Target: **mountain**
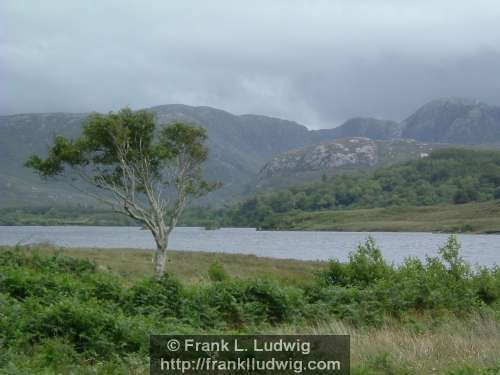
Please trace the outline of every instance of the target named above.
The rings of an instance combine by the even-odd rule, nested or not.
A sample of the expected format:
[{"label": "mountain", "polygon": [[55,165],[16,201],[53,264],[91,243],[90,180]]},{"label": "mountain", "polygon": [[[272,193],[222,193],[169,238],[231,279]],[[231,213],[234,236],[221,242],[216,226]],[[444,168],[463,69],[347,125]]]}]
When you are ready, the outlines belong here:
[{"label": "mountain", "polygon": [[455,98],[444,98],[429,102],[420,108],[403,122],[402,136],[405,138],[412,138],[420,141],[461,144],[485,144],[500,143],[500,107],[488,105],[473,99]]},{"label": "mountain", "polygon": [[393,139],[401,137],[401,129],[400,124],[394,121],[371,118],[356,117],[348,120],[336,128],[330,129],[324,129],[316,131],[316,137],[321,140],[325,138],[334,139],[356,137],[364,137],[372,139]]},{"label": "mountain", "polygon": [[199,124],[207,129],[210,157],[206,165],[206,173],[208,178],[223,181],[223,188],[212,195],[210,199],[229,200],[240,195],[251,188],[253,178],[267,161],[274,156],[291,148],[302,146],[311,142],[310,131],[304,126],[294,122],[270,117],[253,115],[245,115],[237,116],[222,110],[209,107],[193,107],[185,105],[164,105],[147,109],[155,113],[157,122],[161,124],[167,124],[176,120],[180,120]]},{"label": "mountain", "polygon": [[[319,136],[317,131],[310,131],[304,126],[294,122],[270,117],[254,115],[245,115],[237,116],[222,110],[209,107],[197,107],[175,104],[148,108],[147,110],[155,113],[157,124],[167,124],[176,120],[180,120],[199,124],[207,129],[210,155],[205,168],[207,178],[223,182],[223,188],[211,194],[209,201],[228,202],[253,191],[255,177],[264,164],[276,155],[291,149],[314,143],[319,139],[329,139],[335,136],[327,131]],[[59,134],[70,137],[76,137],[80,133],[82,123],[89,114],[55,113],[45,114],[25,114],[6,116],[0,116],[0,207],[65,205],[77,202],[86,205],[96,203],[64,182],[44,181],[22,164],[33,153],[45,155],[54,137]]]},{"label": "mountain", "polygon": [[416,141],[399,139],[387,140],[377,140],[356,137],[325,142],[292,150],[277,156],[265,165],[259,173],[258,180],[258,188],[294,185],[318,179],[323,175],[328,176],[349,172],[369,171],[375,168],[405,161],[427,157],[431,151],[446,146],[421,143]]},{"label": "mountain", "polygon": [[[184,105],[164,105],[147,109],[155,113],[158,124],[166,124],[175,120],[182,120],[202,125],[208,130],[210,157],[205,168],[207,177],[224,182],[224,187],[213,195],[211,199],[220,200],[232,200],[245,192],[246,187],[265,163],[276,154],[311,142],[311,133],[305,126],[289,121],[269,117],[250,115],[237,116],[218,109],[207,107],[192,107]],[[59,134],[75,138],[80,132],[81,126],[88,114],[51,113],[48,114],[26,114],[7,116],[0,116],[0,207],[36,205],[45,206],[78,202],[84,204],[90,204],[91,200],[63,182],[44,181],[22,165],[31,153],[46,154],[53,137]]]},{"label": "mountain", "polygon": [[0,207],[11,207],[31,205],[50,205],[58,203],[65,204],[77,202],[84,204],[89,203],[89,198],[70,188],[65,182],[44,181],[30,170],[24,168],[23,163],[31,153],[45,154],[51,141],[56,134],[63,134],[70,137],[78,136],[81,123],[85,116],[85,114],[51,113],[49,114],[26,114],[7,116],[0,116]]}]

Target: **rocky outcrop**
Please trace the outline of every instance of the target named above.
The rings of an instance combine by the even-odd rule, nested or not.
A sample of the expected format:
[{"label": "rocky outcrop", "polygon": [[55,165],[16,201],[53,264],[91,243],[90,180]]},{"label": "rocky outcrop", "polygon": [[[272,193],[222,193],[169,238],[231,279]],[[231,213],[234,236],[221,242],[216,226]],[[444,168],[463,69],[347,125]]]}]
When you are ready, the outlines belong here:
[{"label": "rocky outcrop", "polygon": [[263,176],[269,176],[281,173],[287,171],[301,171],[324,170],[348,166],[356,166],[361,165],[372,166],[377,164],[377,149],[376,142],[367,138],[353,138],[314,145],[299,149],[296,149],[280,155],[276,157],[266,164],[260,173]]},{"label": "rocky outcrop", "polygon": [[299,176],[303,173],[309,173],[313,171],[324,173],[331,175],[341,171],[372,168],[408,160],[422,158],[428,156],[431,151],[438,147],[444,147],[444,145],[434,145],[417,142],[413,140],[374,140],[367,138],[349,138],[317,144],[293,150],[277,156],[265,165],[259,173],[259,178],[262,182],[265,178]]}]

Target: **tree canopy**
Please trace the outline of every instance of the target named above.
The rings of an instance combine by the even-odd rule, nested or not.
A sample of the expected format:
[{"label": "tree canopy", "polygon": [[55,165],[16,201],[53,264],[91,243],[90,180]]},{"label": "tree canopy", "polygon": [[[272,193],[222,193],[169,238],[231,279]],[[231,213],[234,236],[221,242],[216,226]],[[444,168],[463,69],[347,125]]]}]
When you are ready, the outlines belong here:
[{"label": "tree canopy", "polygon": [[[83,125],[82,134],[75,139],[69,139],[62,136],[56,136],[46,158],[34,155],[29,158],[25,165],[34,169],[43,177],[69,177],[75,187],[81,189],[110,205],[114,211],[125,214],[141,222],[153,233],[158,249],[156,260],[157,273],[163,274],[169,235],[174,228],[189,198],[202,196],[218,186],[214,183],[210,183],[203,178],[201,166],[208,157],[208,150],[204,143],[207,138],[206,130],[196,125],[179,122],[175,122],[157,129],[152,113],[145,111],[135,111],[125,108],[116,113],[91,115]],[[98,189],[87,189],[91,185]]]}]

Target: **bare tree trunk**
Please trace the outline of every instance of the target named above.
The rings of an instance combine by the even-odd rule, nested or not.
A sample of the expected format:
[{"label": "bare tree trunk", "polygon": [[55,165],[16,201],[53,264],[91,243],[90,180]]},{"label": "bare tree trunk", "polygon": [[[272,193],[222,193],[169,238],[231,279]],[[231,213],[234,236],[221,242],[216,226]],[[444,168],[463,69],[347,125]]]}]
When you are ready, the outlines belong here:
[{"label": "bare tree trunk", "polygon": [[167,258],[166,251],[166,246],[161,248],[157,248],[155,255],[155,278],[159,280],[164,276],[165,272]]},{"label": "bare tree trunk", "polygon": [[154,258],[155,275],[156,279],[160,279],[164,276],[166,267],[167,255],[167,249],[168,239],[166,238],[159,242],[157,240],[157,247]]},{"label": "bare tree trunk", "polygon": [[160,279],[164,276],[166,267],[168,242],[169,232],[164,225],[160,225],[160,229],[158,232],[152,231],[154,236],[157,247],[154,258],[155,275],[156,279]]}]

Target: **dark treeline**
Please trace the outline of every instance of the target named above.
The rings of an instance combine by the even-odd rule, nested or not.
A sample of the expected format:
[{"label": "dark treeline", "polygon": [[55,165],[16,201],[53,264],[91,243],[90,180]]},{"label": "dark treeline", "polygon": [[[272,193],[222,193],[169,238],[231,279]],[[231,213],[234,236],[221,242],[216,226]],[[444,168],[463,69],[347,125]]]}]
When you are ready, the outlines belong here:
[{"label": "dark treeline", "polygon": [[125,216],[111,212],[102,208],[88,207],[79,205],[71,207],[51,207],[43,206],[39,207],[9,208],[0,209],[0,225],[104,225],[138,225],[135,221]]}]

